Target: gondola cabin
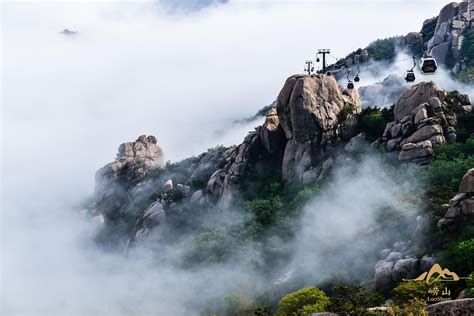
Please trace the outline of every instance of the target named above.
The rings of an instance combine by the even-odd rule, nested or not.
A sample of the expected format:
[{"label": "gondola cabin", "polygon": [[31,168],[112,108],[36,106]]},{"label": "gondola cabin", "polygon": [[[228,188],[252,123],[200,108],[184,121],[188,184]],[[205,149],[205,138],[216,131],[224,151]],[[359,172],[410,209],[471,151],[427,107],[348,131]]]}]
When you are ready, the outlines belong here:
[{"label": "gondola cabin", "polygon": [[423,74],[434,74],[437,69],[437,64],[436,59],[430,56],[428,56],[421,59],[421,61],[420,66],[422,75]]},{"label": "gondola cabin", "polygon": [[414,72],[412,70],[408,70],[405,74],[404,79],[408,82],[414,82],[416,78]]}]

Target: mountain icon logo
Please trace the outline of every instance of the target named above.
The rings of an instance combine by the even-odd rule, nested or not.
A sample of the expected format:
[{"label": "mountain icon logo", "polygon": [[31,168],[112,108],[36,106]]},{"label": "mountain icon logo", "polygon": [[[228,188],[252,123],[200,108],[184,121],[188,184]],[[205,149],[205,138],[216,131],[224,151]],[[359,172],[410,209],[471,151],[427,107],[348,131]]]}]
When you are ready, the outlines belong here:
[{"label": "mountain icon logo", "polygon": [[434,264],[430,269],[428,272],[425,272],[415,279],[407,280],[408,281],[424,281],[428,284],[432,284],[436,282],[446,282],[446,281],[450,282],[459,281],[460,277],[454,272],[452,272],[446,268],[443,269],[439,264]]}]

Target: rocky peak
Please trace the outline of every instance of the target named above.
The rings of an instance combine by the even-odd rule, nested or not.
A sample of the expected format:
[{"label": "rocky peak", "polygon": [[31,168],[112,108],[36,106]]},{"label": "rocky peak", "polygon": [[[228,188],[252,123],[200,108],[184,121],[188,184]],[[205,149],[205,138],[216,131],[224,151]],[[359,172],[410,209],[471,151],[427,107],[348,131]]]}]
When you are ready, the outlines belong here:
[{"label": "rocky peak", "polygon": [[161,148],[157,145],[157,141],[156,137],[152,136],[140,135],[136,141],[123,143],[119,146],[117,155],[116,162],[124,163],[128,163],[141,162],[148,168],[152,168],[162,163],[163,155]]},{"label": "rocky peak", "polygon": [[345,104],[351,103],[360,109],[360,103],[357,92],[354,90],[350,91],[344,90],[338,85],[336,80],[333,76],[321,75],[315,75],[311,76],[303,75],[296,75],[287,79],[277,99],[277,107],[281,123],[287,139],[293,139],[299,143],[303,143],[313,138],[322,132],[325,132],[337,126],[338,122],[338,115]]},{"label": "rocky peak", "polygon": [[277,98],[276,107],[270,109],[267,113],[265,123],[261,126],[257,127],[255,132],[249,133],[242,143],[233,150],[228,158],[229,163],[214,173],[208,181],[205,193],[209,201],[217,201],[224,206],[230,202],[233,192],[237,190],[242,178],[249,175],[249,170],[261,170],[269,167],[278,171],[285,182],[295,181],[308,183],[321,178],[331,168],[333,160],[329,154],[332,144],[339,141],[343,136],[354,136],[343,132],[347,119],[343,120],[339,117],[343,109],[349,117],[360,112],[360,101],[356,90],[346,90],[339,86],[333,76],[321,75],[294,75],[287,79]]},{"label": "rocky peak", "polygon": [[457,92],[448,93],[438,87],[432,82],[424,82],[415,85],[401,94],[394,106],[394,121],[387,124],[382,139],[382,141],[387,151],[399,151],[399,160],[406,162],[415,162],[421,164],[426,164],[430,162],[433,154],[433,149],[438,146],[447,141],[451,143],[456,141],[457,135],[457,121],[459,117],[469,112],[471,108],[470,101],[468,96]]},{"label": "rocky peak", "polygon": [[[425,21],[422,28],[421,32],[410,32],[405,38],[406,44],[413,48],[424,48],[425,53],[433,56],[439,64],[452,68],[454,73],[458,73],[466,69],[467,65],[465,58],[467,56],[461,56],[461,50],[467,39],[467,35],[471,31],[474,24],[474,0],[469,0],[460,2],[452,2],[443,7],[440,12],[439,16]],[[430,36],[421,40],[424,34]],[[426,44],[425,48],[422,44]]]},{"label": "rocky peak", "polygon": [[117,156],[114,162],[112,162],[99,169],[96,173],[95,182],[95,194],[98,211],[108,216],[112,216],[123,204],[127,198],[127,190],[147,177],[153,169],[157,167],[162,163],[163,155],[161,148],[157,144],[156,137],[152,136],[141,135],[136,141],[123,143],[119,146]]},{"label": "rocky peak", "polygon": [[419,105],[423,103],[428,102],[430,98],[435,97],[442,101],[443,101],[444,97],[444,91],[440,88],[433,82],[422,82],[416,85],[415,85],[409,89],[405,90],[399,97],[395,103],[394,112],[394,116],[395,120],[400,120],[404,117],[411,114],[414,109]]}]

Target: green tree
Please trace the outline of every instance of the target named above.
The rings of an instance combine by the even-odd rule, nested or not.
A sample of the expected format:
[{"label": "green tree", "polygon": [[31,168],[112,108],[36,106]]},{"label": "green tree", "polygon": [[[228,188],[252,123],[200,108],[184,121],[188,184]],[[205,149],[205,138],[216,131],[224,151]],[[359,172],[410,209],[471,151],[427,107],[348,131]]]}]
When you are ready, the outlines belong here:
[{"label": "green tree", "polygon": [[377,306],[383,303],[384,299],[383,296],[377,293],[367,291],[365,288],[357,285],[339,285],[334,288],[334,293],[331,297],[330,304],[328,310],[335,313],[344,314],[366,315],[368,308]]},{"label": "green tree", "polygon": [[315,287],[307,287],[286,295],[279,301],[279,306],[278,315],[293,316],[301,316],[306,315],[317,312],[323,312],[327,306],[329,304],[330,300],[323,291]]},{"label": "green tree", "polygon": [[369,141],[373,141],[382,136],[386,126],[388,122],[393,121],[393,108],[385,108],[381,109],[375,106],[376,107],[367,107],[362,110],[358,117],[358,124],[360,131],[365,133],[366,137]]},{"label": "green tree", "polygon": [[470,298],[474,298],[474,272],[472,272],[469,276],[466,282],[467,286],[467,288],[468,292],[466,296]]},{"label": "green tree", "polygon": [[425,308],[426,308],[426,303],[424,300],[418,299],[414,298],[416,299],[409,300],[408,302],[404,303],[399,306],[394,304],[390,304],[388,311],[389,315],[397,316],[401,315],[410,316],[427,316],[428,314]]},{"label": "green tree", "polygon": [[402,282],[396,287],[392,290],[392,298],[393,304],[400,307],[406,304],[415,299],[420,300],[426,302],[428,296],[428,292],[429,286],[425,282],[409,281],[407,282]]},{"label": "green tree", "polygon": [[389,37],[391,38],[379,39],[369,44],[366,48],[369,54],[369,56],[375,60],[392,61],[396,54],[396,48],[402,41],[403,37]]},{"label": "green tree", "polygon": [[465,275],[471,271],[474,266],[474,238],[472,239],[466,240],[458,242],[455,246],[448,251],[447,259],[449,257],[449,266],[458,273]]}]

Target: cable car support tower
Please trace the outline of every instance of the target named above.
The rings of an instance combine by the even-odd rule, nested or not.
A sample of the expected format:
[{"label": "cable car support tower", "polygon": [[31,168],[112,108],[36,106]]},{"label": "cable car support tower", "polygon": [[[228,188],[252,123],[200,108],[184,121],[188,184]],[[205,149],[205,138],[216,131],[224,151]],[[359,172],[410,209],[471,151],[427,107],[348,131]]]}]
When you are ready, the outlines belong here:
[{"label": "cable car support tower", "polygon": [[[326,54],[330,54],[330,49],[318,49],[317,57],[318,55],[322,55],[322,73],[326,73]],[[319,59],[318,57],[317,60]]]}]

